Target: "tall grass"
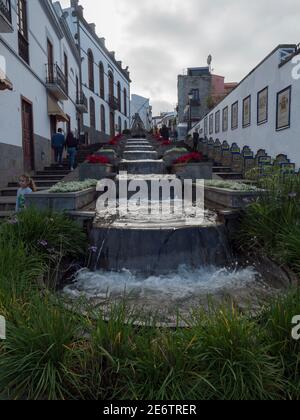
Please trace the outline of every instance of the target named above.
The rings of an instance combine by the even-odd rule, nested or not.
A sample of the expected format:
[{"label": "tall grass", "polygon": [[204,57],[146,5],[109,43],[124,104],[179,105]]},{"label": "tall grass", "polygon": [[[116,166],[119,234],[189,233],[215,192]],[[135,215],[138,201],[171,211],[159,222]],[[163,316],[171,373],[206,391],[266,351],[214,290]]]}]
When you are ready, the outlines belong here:
[{"label": "tall grass", "polygon": [[83,258],[87,247],[87,237],[79,225],[64,215],[46,211],[40,212],[33,207],[20,213],[15,220],[11,220],[0,225],[0,235],[3,251],[0,252],[5,252],[6,244],[15,244],[16,250],[21,249],[27,254],[29,264],[33,256],[37,256],[44,264],[45,269],[44,280],[47,287],[56,288],[60,269],[64,261]]},{"label": "tall grass", "polygon": [[266,338],[270,346],[270,353],[276,357],[281,361],[284,371],[285,378],[288,378],[287,394],[287,398],[296,399],[300,399],[300,340],[296,341],[292,338],[291,331],[292,326],[291,322],[295,315],[300,315],[300,289],[292,289],[285,295],[275,298],[265,310],[261,316],[261,326],[266,334]]},{"label": "tall grass", "polygon": [[77,385],[78,378],[76,373],[77,357],[80,346],[80,324],[77,317],[64,309],[60,302],[55,302],[47,296],[42,299],[39,295],[33,295],[26,311],[22,309],[16,311],[14,323],[9,323],[7,339],[3,345],[0,361],[0,395],[5,389],[10,399],[46,399],[53,400],[80,397],[80,391]]},{"label": "tall grass", "polygon": [[242,220],[241,228],[238,234],[238,239],[241,245],[252,250],[259,250],[264,252],[274,258],[280,263],[287,264],[298,273],[300,272],[300,177],[295,175],[287,175],[275,174],[274,176],[260,179],[260,187],[264,188],[266,192],[262,194],[258,201],[248,207]]}]

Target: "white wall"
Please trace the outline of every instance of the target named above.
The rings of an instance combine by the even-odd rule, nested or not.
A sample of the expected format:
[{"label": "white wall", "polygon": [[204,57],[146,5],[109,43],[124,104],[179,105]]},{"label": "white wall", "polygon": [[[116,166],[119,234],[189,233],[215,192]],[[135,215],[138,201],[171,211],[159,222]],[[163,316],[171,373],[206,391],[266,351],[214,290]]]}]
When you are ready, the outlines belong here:
[{"label": "white wall", "polygon": [[[292,77],[292,70],[295,65],[290,61],[279,68],[280,58],[280,51],[277,50],[253,72],[230,94],[215,108],[208,115],[208,121],[211,114],[215,115],[217,111],[221,110],[221,125],[219,133],[215,133],[215,122],[213,129],[213,134],[207,134],[207,137],[211,137],[215,140],[218,138],[221,142],[227,140],[230,144],[236,142],[241,148],[246,145],[250,146],[255,153],[260,149],[265,149],[267,153],[274,157],[281,153],[287,154],[289,159],[299,168],[300,166],[300,80],[294,80]],[[291,103],[291,120],[290,127],[281,131],[276,131],[276,115],[277,93],[291,85],[292,86]],[[269,99],[268,122],[261,125],[257,125],[257,93],[268,86],[269,88]],[[243,99],[251,94],[251,126],[243,128],[242,124],[243,104]],[[237,101],[239,101],[239,125],[237,130],[231,130],[231,106]],[[228,132],[222,132],[222,111],[227,105],[229,109],[229,123]],[[192,132],[196,130],[200,132],[200,136],[204,137],[204,119],[193,128]]]},{"label": "white wall", "polygon": [[[101,105],[104,105],[106,117],[106,134],[110,134],[110,121],[109,117],[110,109],[108,102],[109,88],[108,71],[112,70],[114,77],[114,96],[117,97],[117,83],[120,82],[121,86],[121,113],[118,111],[115,112],[115,125],[118,124],[118,118],[121,117],[123,130],[126,120],[129,127],[130,99],[130,84],[116,65],[109,54],[105,51],[86,27],[83,22],[80,22],[80,37],[82,64],[82,76],[83,90],[88,100],[92,97],[95,102],[96,128],[99,132],[101,124],[100,114]],[[92,50],[94,58],[94,76],[95,88],[93,93],[89,88],[88,71],[88,60],[87,53],[90,48]],[[73,8],[64,9],[68,13],[67,22],[74,37],[77,32],[77,27],[76,18],[72,17]],[[100,96],[100,87],[99,66],[101,61],[103,63],[105,76],[105,96],[104,101]],[[124,115],[124,87],[127,91],[127,116]],[[89,114],[84,114],[84,125],[90,128],[90,118]]]}]

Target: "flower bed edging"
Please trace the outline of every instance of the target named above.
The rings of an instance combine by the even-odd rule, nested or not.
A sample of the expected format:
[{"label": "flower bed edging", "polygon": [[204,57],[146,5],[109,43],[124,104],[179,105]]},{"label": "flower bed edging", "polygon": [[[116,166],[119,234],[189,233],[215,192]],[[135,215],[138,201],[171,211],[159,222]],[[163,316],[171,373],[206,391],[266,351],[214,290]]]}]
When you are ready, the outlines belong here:
[{"label": "flower bed edging", "polygon": [[213,163],[209,161],[204,161],[195,163],[173,164],[172,168],[172,173],[177,175],[180,179],[191,179],[194,181],[198,179],[212,179],[213,167]]},{"label": "flower bed edging", "polygon": [[210,202],[227,208],[236,209],[243,209],[252,203],[256,201],[262,192],[260,191],[241,191],[233,190],[222,188],[205,186],[205,200]]},{"label": "flower bed edging", "polygon": [[52,193],[48,190],[30,194],[25,196],[26,207],[32,206],[40,210],[50,209],[57,212],[74,211],[79,210],[96,200],[97,196],[96,187],[92,187],[82,191],[77,192],[61,193]]},{"label": "flower bed edging", "polygon": [[96,164],[85,162],[79,166],[79,181],[83,181],[87,179],[95,179],[99,180],[112,173],[113,171],[113,165],[109,164]]}]

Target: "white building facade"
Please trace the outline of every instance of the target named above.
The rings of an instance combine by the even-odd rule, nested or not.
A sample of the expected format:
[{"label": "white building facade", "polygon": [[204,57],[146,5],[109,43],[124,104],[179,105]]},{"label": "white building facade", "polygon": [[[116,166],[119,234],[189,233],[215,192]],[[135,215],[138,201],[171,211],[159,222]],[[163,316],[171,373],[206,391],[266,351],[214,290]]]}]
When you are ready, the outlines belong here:
[{"label": "white building facade", "polygon": [[153,128],[152,113],[152,108],[150,105],[150,99],[143,97],[139,95],[133,94],[131,97],[131,125],[136,114],[140,114],[139,115],[144,124],[146,130],[149,131]]},{"label": "white building facade", "polygon": [[205,116],[199,123],[194,126],[190,133],[197,131],[202,138],[206,137],[215,140],[226,141],[230,144],[235,143],[241,148],[248,145],[255,154],[258,150],[263,149],[273,158],[281,154],[287,155],[291,162],[295,163],[298,169],[300,165],[300,78],[300,51],[296,45],[280,45],[265,58],[255,69],[251,71],[225,99]]},{"label": "white building facade", "polygon": [[[40,170],[51,163],[52,158],[51,141],[52,134],[60,127],[67,131],[77,129],[77,122],[80,117],[76,104],[76,79],[80,73],[80,58],[63,16],[52,5],[51,1],[4,0],[8,11],[8,4],[10,13],[5,15],[10,24],[10,28],[0,24],[0,65],[2,78],[9,81],[11,88],[0,90],[0,183],[2,187],[14,177],[26,172],[31,173],[36,170]],[[0,20],[3,24],[3,14]]]},{"label": "white building facade", "polygon": [[117,61],[114,52],[109,52],[106,47],[104,38],[99,38],[96,33],[96,28],[94,24],[90,24],[85,20],[82,6],[80,6],[78,0],[71,0],[70,7],[64,10],[65,16],[80,53],[82,63],[81,67],[80,82],[82,86],[82,91],[88,101],[88,113],[84,115],[83,122],[81,129],[81,134],[85,135],[87,143],[91,143],[104,142],[117,133],[129,128],[130,122],[130,76],[128,68],[124,69],[121,61]]},{"label": "white building facade", "polygon": [[123,69],[121,62],[116,61],[115,54],[108,51],[105,46],[104,39],[99,39],[95,32],[95,26],[87,23],[83,16],[83,9],[77,2],[72,0],[68,9],[63,10],[59,2],[48,0],[0,0],[0,187],[4,186],[24,172],[33,173],[42,169],[52,163],[53,157],[51,146],[51,136],[60,127],[66,132],[71,130],[86,144],[106,142],[117,133],[130,127],[130,75],[128,69]]}]

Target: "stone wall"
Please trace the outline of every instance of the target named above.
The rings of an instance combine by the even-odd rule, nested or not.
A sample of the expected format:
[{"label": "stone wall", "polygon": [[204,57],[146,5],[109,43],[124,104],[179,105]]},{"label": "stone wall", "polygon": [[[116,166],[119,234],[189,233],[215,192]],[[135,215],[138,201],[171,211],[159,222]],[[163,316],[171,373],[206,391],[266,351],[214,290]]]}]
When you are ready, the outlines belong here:
[{"label": "stone wall", "polygon": [[21,147],[9,145],[8,144],[0,143],[0,187],[6,187],[8,182],[13,181],[19,176],[23,173],[23,152]]}]

